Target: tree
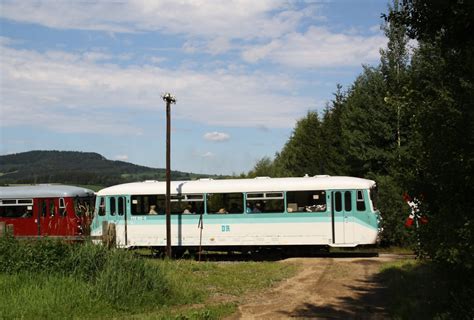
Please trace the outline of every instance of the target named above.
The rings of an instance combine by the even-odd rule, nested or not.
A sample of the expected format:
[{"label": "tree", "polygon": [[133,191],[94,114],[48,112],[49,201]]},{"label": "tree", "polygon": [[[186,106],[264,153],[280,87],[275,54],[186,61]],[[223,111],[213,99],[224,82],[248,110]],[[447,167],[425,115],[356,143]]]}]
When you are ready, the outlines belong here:
[{"label": "tree", "polygon": [[321,169],[320,174],[337,175],[347,175],[350,170],[346,162],[346,153],[343,147],[341,120],[341,116],[344,111],[346,100],[346,95],[342,90],[342,86],[338,83],[336,92],[334,94],[334,100],[326,107],[322,118],[320,130],[320,137],[322,149],[321,158]]},{"label": "tree", "polygon": [[351,175],[364,177],[370,174],[387,174],[389,167],[393,160],[396,143],[394,136],[396,117],[388,105],[384,101],[385,94],[387,90],[383,75],[380,68],[376,68],[364,67],[364,71],[356,80],[348,92],[345,109],[341,116],[342,140],[342,147],[347,153],[347,159]]},{"label": "tree", "polygon": [[272,160],[268,157],[264,157],[258,161],[255,165],[253,169],[249,172],[247,176],[250,178],[262,176],[268,176],[273,177],[277,176],[276,173],[274,164]]},{"label": "tree", "polygon": [[[387,89],[384,99],[384,101],[393,111],[396,115],[396,131],[395,133],[397,145],[397,159],[400,165],[402,158],[402,139],[406,140],[406,132],[405,128],[408,124],[407,116],[410,110],[407,110],[407,105],[405,97],[408,90],[406,84],[407,84],[408,68],[409,63],[408,44],[409,39],[406,33],[406,27],[397,20],[391,21],[387,20],[383,26],[383,30],[388,39],[387,48],[380,50],[381,58],[381,69]],[[389,6],[389,13],[395,13],[401,12],[398,0],[394,0],[393,6]]]},{"label": "tree", "polygon": [[320,132],[320,128],[321,124],[317,112],[309,111],[306,116],[298,121],[292,134],[280,153],[276,155],[275,164],[281,171],[293,176],[301,176],[305,174],[315,175],[321,173],[322,162],[321,160],[325,151],[322,147]]},{"label": "tree", "polygon": [[420,45],[413,58],[409,85],[410,91],[407,97],[409,107],[414,109],[413,122],[417,143],[410,151],[416,159],[413,165],[412,175],[406,178],[406,186],[415,194],[424,194],[423,209],[425,214],[429,214],[429,223],[421,229],[421,245],[424,252],[436,262],[437,268],[444,271],[444,278],[449,279],[450,287],[449,304],[454,307],[442,318],[472,318],[474,314],[473,292],[474,282],[474,219],[473,215],[474,197],[473,165],[474,161],[474,8],[473,1],[448,1],[406,0],[403,4],[403,10],[389,14],[387,19],[406,25],[408,35],[419,41]]}]

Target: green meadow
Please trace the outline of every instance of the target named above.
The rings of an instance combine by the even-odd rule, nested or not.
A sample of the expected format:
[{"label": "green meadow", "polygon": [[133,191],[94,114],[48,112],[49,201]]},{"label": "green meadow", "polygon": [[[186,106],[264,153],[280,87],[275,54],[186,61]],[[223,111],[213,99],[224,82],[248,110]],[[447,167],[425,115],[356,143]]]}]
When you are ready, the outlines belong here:
[{"label": "green meadow", "polygon": [[297,268],[293,265],[271,262],[244,262],[232,263],[198,262],[190,260],[166,260],[145,258],[133,252],[121,250],[108,250],[104,247],[91,244],[68,244],[49,240],[32,242],[18,241],[10,237],[0,238],[0,319],[212,319],[219,319],[234,312],[238,301],[246,295],[270,286],[295,273]]}]

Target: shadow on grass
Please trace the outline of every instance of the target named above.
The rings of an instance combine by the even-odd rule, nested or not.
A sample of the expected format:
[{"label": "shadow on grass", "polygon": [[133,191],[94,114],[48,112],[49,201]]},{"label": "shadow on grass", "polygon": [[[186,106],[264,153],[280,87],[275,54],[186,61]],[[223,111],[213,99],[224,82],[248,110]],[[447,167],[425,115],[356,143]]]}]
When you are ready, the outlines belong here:
[{"label": "shadow on grass", "polygon": [[364,281],[360,281],[358,286],[348,286],[352,292],[356,292],[356,298],[347,296],[340,296],[337,304],[318,305],[306,303],[298,307],[291,312],[281,312],[286,318],[294,317],[324,319],[474,319],[474,304],[473,277],[466,274],[461,274],[441,268],[430,263],[417,263],[410,261],[385,268],[379,273]]}]

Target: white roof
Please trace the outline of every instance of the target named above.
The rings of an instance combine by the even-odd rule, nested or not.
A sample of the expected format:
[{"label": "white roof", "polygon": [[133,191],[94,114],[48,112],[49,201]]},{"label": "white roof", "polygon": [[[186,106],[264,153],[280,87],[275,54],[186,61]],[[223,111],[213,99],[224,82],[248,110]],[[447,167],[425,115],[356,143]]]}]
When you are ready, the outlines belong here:
[{"label": "white roof", "polygon": [[0,187],[0,199],[38,198],[59,197],[81,197],[93,195],[94,191],[84,188],[73,186],[64,185],[42,184],[37,185],[15,186]]},{"label": "white roof", "polygon": [[[171,181],[171,194],[190,194],[213,193],[242,192],[258,192],[316,190],[357,189],[368,189],[375,185],[374,181],[360,178],[339,176],[316,176],[312,177],[288,178],[278,178],[260,177],[253,179],[226,179],[220,180],[204,179],[189,181]],[[162,194],[166,194],[166,182],[150,181],[145,181],[116,185],[100,190],[97,194],[98,196],[113,195],[131,195]]]}]

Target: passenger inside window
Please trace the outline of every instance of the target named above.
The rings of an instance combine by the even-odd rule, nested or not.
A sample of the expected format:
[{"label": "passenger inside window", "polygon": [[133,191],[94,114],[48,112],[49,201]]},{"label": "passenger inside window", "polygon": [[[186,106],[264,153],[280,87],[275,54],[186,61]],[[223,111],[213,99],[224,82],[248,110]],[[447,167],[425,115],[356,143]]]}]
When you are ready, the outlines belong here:
[{"label": "passenger inside window", "polygon": [[263,207],[261,202],[256,202],[254,207],[252,211],[254,213],[261,213],[263,211]]},{"label": "passenger inside window", "polygon": [[326,196],[325,191],[292,191],[287,193],[287,212],[291,213],[298,212],[325,212],[327,208],[326,207]]},{"label": "passenger inside window", "polygon": [[207,212],[211,214],[217,213],[218,214],[223,214],[227,213],[232,214],[243,214],[243,193],[215,193],[213,194],[207,194]]},{"label": "passenger inside window", "polygon": [[195,214],[196,212],[196,206],[194,202],[192,204],[191,202],[189,203],[188,204],[183,211],[183,214]]},{"label": "passenger inside window", "polygon": [[154,209],[156,209],[156,205],[150,205],[150,209],[148,213],[151,215],[156,215],[159,213]]},{"label": "passenger inside window", "polygon": [[28,218],[32,217],[32,207],[24,206],[0,206],[0,217],[9,218]]}]

